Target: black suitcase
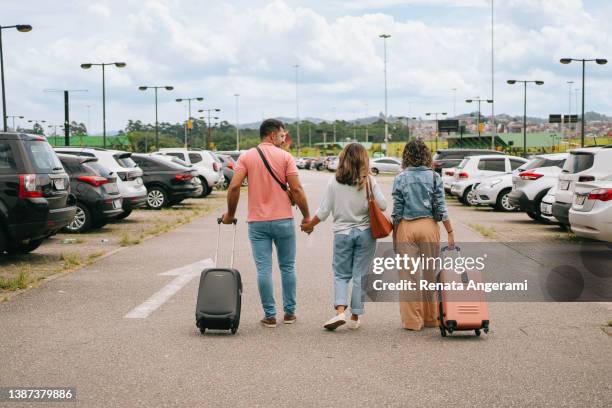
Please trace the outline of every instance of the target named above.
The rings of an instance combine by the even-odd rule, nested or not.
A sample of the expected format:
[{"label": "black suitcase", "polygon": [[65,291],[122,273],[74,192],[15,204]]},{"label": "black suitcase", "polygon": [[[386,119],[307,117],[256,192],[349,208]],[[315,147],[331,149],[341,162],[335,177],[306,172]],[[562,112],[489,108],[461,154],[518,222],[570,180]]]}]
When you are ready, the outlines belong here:
[{"label": "black suitcase", "polygon": [[234,220],[234,231],[232,245],[231,268],[217,267],[221,221],[220,217],[217,221],[219,225],[219,230],[217,238],[217,247],[215,257],[215,267],[205,269],[201,274],[195,315],[196,319],[196,325],[203,335],[207,329],[222,330],[230,330],[232,334],[236,333],[239,325],[241,308],[242,283],[239,271],[233,268],[235,246],[236,226],[238,221]]}]

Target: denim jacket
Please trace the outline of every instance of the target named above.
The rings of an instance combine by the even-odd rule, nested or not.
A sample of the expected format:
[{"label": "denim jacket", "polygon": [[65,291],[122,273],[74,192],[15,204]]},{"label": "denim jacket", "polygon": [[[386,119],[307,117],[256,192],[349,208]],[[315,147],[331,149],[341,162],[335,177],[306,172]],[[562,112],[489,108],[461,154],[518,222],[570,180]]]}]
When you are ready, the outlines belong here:
[{"label": "denim jacket", "polygon": [[[392,220],[395,225],[399,224],[402,219],[410,220],[427,217],[433,218],[432,209],[432,198],[435,194],[436,200],[437,212],[441,215],[443,221],[448,219],[448,212],[445,204],[443,183],[440,176],[429,168],[424,166],[417,167],[409,167],[395,177],[392,194],[393,202]],[[435,177],[436,189],[434,192],[434,178]]]}]

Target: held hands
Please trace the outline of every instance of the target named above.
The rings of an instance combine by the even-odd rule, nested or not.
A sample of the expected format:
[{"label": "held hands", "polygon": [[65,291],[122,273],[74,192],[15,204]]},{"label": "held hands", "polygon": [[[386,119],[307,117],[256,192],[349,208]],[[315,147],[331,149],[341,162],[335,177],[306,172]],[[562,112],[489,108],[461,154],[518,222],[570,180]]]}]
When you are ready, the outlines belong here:
[{"label": "held hands", "polygon": [[305,218],[302,222],[300,226],[302,231],[308,234],[310,234],[312,233],[314,229],[314,225],[313,220],[309,218]]}]

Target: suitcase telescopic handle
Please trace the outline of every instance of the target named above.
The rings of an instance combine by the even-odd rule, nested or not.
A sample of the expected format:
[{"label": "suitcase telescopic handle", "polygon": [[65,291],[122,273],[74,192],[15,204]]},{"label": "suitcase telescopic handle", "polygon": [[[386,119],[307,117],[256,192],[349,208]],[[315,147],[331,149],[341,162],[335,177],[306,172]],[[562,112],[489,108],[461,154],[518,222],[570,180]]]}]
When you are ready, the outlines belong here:
[{"label": "suitcase telescopic handle", "polygon": [[[237,220],[235,217],[232,221],[233,226],[234,224],[233,233],[232,246],[231,263],[230,267],[233,268],[234,263],[235,249],[235,244],[237,225]],[[217,242],[215,254],[215,267],[217,267],[218,255],[220,243],[221,227],[222,222],[222,218],[217,218],[218,227]]]}]

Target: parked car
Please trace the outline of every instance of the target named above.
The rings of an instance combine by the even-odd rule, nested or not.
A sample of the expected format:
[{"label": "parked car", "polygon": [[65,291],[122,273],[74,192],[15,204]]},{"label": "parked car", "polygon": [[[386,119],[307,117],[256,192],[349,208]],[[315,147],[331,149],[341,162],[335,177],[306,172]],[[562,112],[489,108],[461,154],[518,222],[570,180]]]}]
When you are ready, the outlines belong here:
[{"label": "parked car", "polygon": [[305,157],[299,157],[301,158],[297,158],[295,162],[298,169],[306,169],[307,164],[309,163],[310,159]]},{"label": "parked car", "polygon": [[451,186],[454,181],[454,174],[456,170],[456,168],[452,167],[450,168],[446,168],[442,169],[441,174],[445,192],[450,195]]},{"label": "parked car", "polygon": [[574,197],[574,188],[577,182],[589,182],[601,180],[606,178],[612,174],[612,146],[602,147],[580,148],[571,151],[563,167],[563,171],[559,174],[555,202],[553,205],[553,214],[560,223],[565,225],[569,225],[569,213]]},{"label": "parked car", "polygon": [[371,159],[370,162],[370,167],[372,174],[376,175],[382,172],[385,173],[399,173],[401,170],[401,166],[402,162],[401,159],[390,157],[381,157],[383,158]]},{"label": "parked car", "polygon": [[442,169],[446,169],[455,167],[459,165],[463,159],[469,156],[484,155],[504,155],[504,153],[496,150],[478,149],[458,149],[452,148],[450,149],[441,149],[437,150],[432,159],[432,168],[437,172],[442,175]]},{"label": "parked car", "polygon": [[542,220],[547,222],[556,223],[557,221],[554,217],[552,213],[552,207],[555,201],[556,185],[552,186],[543,198],[540,204],[540,216]]},{"label": "parked car", "polygon": [[152,153],[155,155],[165,155],[177,157],[187,163],[193,165],[202,183],[203,191],[201,196],[204,197],[208,196],[216,185],[223,180],[222,166],[216,157],[214,153],[206,150],[198,149],[170,148],[163,148],[158,152]]},{"label": "parked car", "polygon": [[549,221],[549,217],[543,217],[541,214],[541,202],[548,192],[550,188],[557,184],[558,177],[569,153],[558,153],[556,154],[547,154],[537,155],[520,173],[516,174],[512,177],[512,190],[508,197],[511,205],[519,207],[520,210],[526,212],[528,216],[535,220],[544,221]]},{"label": "parked car", "polygon": [[59,159],[70,178],[70,190],[76,197],[76,215],[64,229],[68,233],[82,233],[92,229],[100,228],[107,224],[109,220],[119,215],[123,212],[122,198],[119,192],[116,175],[100,165],[97,158],[58,154]]},{"label": "parked car", "polygon": [[27,253],[34,250],[48,237],[56,233],[71,222],[76,212],[76,199],[70,192],[69,177],[50,145],[44,137],[20,133],[0,133],[0,253]]},{"label": "parked car", "polygon": [[461,203],[465,205],[475,205],[477,204],[473,190],[473,186],[484,178],[505,173],[509,173],[526,163],[526,159],[515,156],[501,156],[497,154],[493,155],[483,155],[466,157],[457,167],[454,173],[454,181],[451,186],[451,194],[458,197]]},{"label": "parked car", "polygon": [[[197,171],[181,165],[170,162],[154,155],[136,154],[131,156],[143,171],[143,179],[148,192],[147,197],[147,207],[156,210],[176,204],[188,197],[193,195],[195,191],[203,187],[199,181]],[[198,182],[193,181],[198,178]]]},{"label": "parked car", "polygon": [[473,194],[476,204],[483,205],[489,205],[500,211],[510,212],[518,210],[520,208],[509,201],[509,195],[512,190],[513,181],[513,177],[527,168],[535,160],[531,160],[516,169],[511,173],[490,176],[483,179],[478,183],[474,185],[474,192]]},{"label": "parked car", "polygon": [[134,209],[142,207],[146,205],[147,195],[147,191],[142,179],[142,171],[131,158],[132,154],[128,152],[98,148],[64,147],[58,147],[54,150],[59,153],[85,157],[94,157],[98,158],[100,164],[110,171],[117,175],[117,183],[122,200],[122,206],[123,212],[115,218],[119,219],[123,219],[129,216]]},{"label": "parked car", "polygon": [[327,165],[327,170],[331,172],[335,172],[337,170],[339,163],[339,159],[340,158],[336,157],[335,158],[329,161]]},{"label": "parked car", "polygon": [[[188,168],[189,170],[193,170],[197,172],[194,168],[194,166],[185,162],[177,157],[171,156],[161,155],[157,155],[149,154],[149,156],[153,156],[160,159]],[[199,177],[194,177],[193,182],[199,186],[195,191],[187,197],[194,198],[200,198],[203,191],[203,189],[201,181]]]},{"label": "parked car", "polygon": [[608,242],[612,242],[612,179],[589,182],[579,182],[575,184],[573,207],[569,210],[569,221],[573,232],[579,236]]},{"label": "parked car", "polygon": [[228,155],[220,154],[216,154],[221,162],[222,166],[222,169],[224,180],[217,185],[222,189],[227,189],[233,177],[236,163],[232,156]]}]

